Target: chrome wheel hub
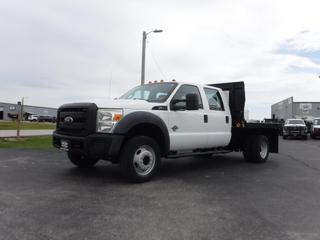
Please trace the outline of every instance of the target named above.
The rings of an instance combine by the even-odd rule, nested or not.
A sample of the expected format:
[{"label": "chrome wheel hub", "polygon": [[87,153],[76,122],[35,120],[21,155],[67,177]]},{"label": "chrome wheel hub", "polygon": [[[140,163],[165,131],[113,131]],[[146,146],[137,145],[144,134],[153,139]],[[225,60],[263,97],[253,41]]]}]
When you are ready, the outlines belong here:
[{"label": "chrome wheel hub", "polygon": [[155,157],[155,153],[153,149],[149,146],[147,145],[143,145],[137,149],[134,155],[133,164],[135,170],[138,175],[144,176],[149,174],[153,169],[155,165],[156,158]]},{"label": "chrome wheel hub", "polygon": [[264,158],[262,159],[266,158],[266,157],[268,153],[268,147],[267,142],[263,141],[262,143],[261,141],[260,150],[260,154],[261,158]]}]

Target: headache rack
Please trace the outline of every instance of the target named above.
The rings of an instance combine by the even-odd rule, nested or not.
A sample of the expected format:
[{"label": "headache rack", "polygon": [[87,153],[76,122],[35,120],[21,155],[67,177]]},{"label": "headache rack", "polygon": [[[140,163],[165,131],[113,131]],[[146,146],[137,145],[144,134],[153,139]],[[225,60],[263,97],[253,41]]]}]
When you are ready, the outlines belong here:
[{"label": "headache rack", "polygon": [[225,83],[207,84],[210,86],[216,87],[222,89],[225,93],[229,102],[229,104],[232,120],[232,137],[229,146],[234,151],[240,150],[243,148],[243,144],[245,140],[248,136],[257,135],[263,135],[267,137],[269,141],[270,147],[270,152],[278,153],[278,136],[280,132],[279,128],[277,125],[269,123],[248,123],[244,118],[245,96],[245,85],[243,81],[238,82],[231,82]]},{"label": "headache rack", "polygon": [[207,84],[210,86],[216,87],[222,89],[225,93],[228,99],[232,120],[232,126],[234,126],[239,127],[244,125],[245,121],[244,117],[245,95],[245,87],[244,82],[239,82],[220,83],[214,84]]}]

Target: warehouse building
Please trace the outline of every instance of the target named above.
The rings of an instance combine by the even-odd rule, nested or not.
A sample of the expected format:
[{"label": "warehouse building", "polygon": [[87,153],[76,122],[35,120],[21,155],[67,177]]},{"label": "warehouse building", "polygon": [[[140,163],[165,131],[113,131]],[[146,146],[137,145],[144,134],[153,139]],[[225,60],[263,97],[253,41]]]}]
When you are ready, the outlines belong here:
[{"label": "warehouse building", "polygon": [[293,97],[291,97],[286,99],[272,105],[271,108],[271,117],[274,119],[283,119],[285,120],[291,118],[302,118],[308,120],[312,120],[316,117],[320,117],[320,102],[294,102]]},{"label": "warehouse building", "polygon": [[[37,106],[23,105],[23,110],[24,116],[33,115],[45,116],[49,116],[53,117],[57,116],[57,110],[56,108],[42,107]],[[0,120],[11,120],[13,119],[9,116],[14,116],[18,114],[21,110],[21,104],[16,104],[0,102]]]}]

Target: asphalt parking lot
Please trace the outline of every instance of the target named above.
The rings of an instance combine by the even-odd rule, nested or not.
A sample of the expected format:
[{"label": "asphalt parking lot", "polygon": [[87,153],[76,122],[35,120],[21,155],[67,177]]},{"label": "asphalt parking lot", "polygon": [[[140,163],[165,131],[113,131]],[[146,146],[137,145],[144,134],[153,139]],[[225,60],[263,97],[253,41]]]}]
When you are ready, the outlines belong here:
[{"label": "asphalt parking lot", "polygon": [[121,177],[119,167],[102,161],[92,170],[79,170],[69,163],[64,153],[57,150],[20,150],[0,149],[0,240],[19,239],[146,239],[256,239],[304,239],[311,240],[320,239],[320,140],[280,140],[280,154],[271,154],[267,164],[252,164],[244,162],[241,154],[235,153],[204,159],[191,158],[167,160],[163,161],[161,173],[154,181],[142,184],[129,184]]}]

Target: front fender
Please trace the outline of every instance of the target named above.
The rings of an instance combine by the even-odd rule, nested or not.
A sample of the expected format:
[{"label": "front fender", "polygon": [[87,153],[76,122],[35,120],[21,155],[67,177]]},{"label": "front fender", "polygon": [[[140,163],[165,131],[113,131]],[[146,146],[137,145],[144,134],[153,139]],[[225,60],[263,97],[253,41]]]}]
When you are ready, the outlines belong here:
[{"label": "front fender", "polygon": [[113,131],[114,134],[117,134],[126,135],[132,128],[141,124],[151,124],[157,126],[161,131],[163,133],[164,139],[165,144],[164,149],[166,153],[169,151],[170,143],[169,133],[167,127],[165,123],[161,118],[154,114],[149,112],[139,111],[137,111],[124,116],[124,118],[119,121],[117,125],[115,127]]}]

